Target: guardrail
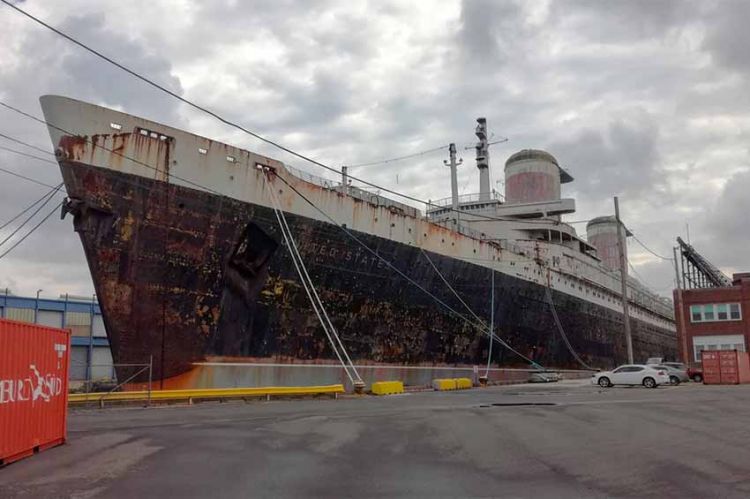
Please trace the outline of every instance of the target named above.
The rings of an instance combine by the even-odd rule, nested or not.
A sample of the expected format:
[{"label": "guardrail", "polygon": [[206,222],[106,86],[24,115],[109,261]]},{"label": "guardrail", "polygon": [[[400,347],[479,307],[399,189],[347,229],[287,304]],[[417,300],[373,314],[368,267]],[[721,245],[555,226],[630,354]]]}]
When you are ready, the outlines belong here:
[{"label": "guardrail", "polygon": [[69,404],[77,404],[91,402],[95,402],[102,406],[108,401],[144,401],[148,402],[157,400],[166,401],[187,401],[191,403],[195,400],[206,399],[219,399],[257,397],[265,397],[269,400],[271,396],[294,396],[328,394],[336,396],[340,393],[344,393],[344,387],[341,383],[336,385],[289,387],[264,387],[174,390],[132,391],[87,393],[75,393],[67,395]]}]

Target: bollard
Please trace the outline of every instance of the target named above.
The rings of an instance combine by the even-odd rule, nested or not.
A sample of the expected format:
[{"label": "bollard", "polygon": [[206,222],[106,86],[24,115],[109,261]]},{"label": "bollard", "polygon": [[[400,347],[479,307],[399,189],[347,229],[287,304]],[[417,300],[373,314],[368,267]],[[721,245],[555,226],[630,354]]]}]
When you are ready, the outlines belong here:
[{"label": "bollard", "polygon": [[365,384],[363,381],[359,380],[353,383],[354,389],[354,393],[357,394],[363,394],[364,392]]},{"label": "bollard", "polygon": [[479,385],[482,387],[487,387],[488,385],[488,376],[480,376],[479,379]]}]

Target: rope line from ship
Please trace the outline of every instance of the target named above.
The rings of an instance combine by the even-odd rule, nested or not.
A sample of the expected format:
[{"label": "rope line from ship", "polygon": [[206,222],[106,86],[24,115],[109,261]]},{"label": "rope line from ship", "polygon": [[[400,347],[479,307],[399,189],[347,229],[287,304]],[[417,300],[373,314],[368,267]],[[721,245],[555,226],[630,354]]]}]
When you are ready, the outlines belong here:
[{"label": "rope line from ship", "polygon": [[[490,312],[491,316],[490,325],[488,329],[492,334],[489,335],[489,344],[488,349],[487,364],[485,372],[485,378],[489,379],[489,372],[491,367],[493,340],[495,335],[494,330],[494,307],[495,269],[491,267],[491,289]],[[427,259],[431,266],[448,288],[480,324],[487,329],[488,325],[477,315],[461,297],[454,288],[447,280],[435,265],[421,246],[420,253]],[[529,363],[540,369],[544,369],[537,363],[528,358]]]},{"label": "rope line from ship", "polygon": [[634,239],[645,249],[650,253],[660,259],[668,261],[674,261],[674,259],[670,257],[665,257],[657,253],[652,250],[641,241],[635,234],[631,229],[631,234]]},{"label": "rope line from ship", "polygon": [[338,227],[357,243],[395,272],[422,291],[443,307],[458,317],[469,325],[479,330],[496,341],[534,367],[535,369],[544,370],[542,366],[519,352],[495,333],[489,330],[484,324],[475,322],[459,312],[425,288],[375,251],[345,227],[340,224],[332,217],[313,202],[282,177],[278,175],[274,177],[281,181],[302,199],[325,218]]},{"label": "rope line from ship", "polygon": [[0,167],[0,171],[7,174],[27,181],[41,186],[51,188],[55,188],[55,186],[38,180],[18,173],[4,168]]},{"label": "rope line from ship", "polygon": [[26,239],[37,230],[64,204],[64,200],[54,206],[52,210],[40,221],[25,234],[9,248],[4,252],[0,256],[0,260],[2,259],[12,251],[18,246]]},{"label": "rope line from ship", "polygon": [[[17,227],[0,242],[0,248],[10,240],[27,224],[52,200],[54,196],[62,187],[62,183],[61,183],[43,196],[41,199],[41,204]],[[11,222],[19,217],[23,212],[4,224],[2,228],[6,227]],[[31,206],[33,206],[39,203],[38,201]],[[32,207],[30,207],[23,211],[27,211]]]},{"label": "rope line from ship", "polygon": [[[490,342],[489,345],[487,369],[485,376],[488,376],[492,352],[492,344],[496,334],[494,330],[494,320],[491,319],[492,326],[488,326],[484,320],[477,315],[469,305],[465,302],[454,288],[448,281],[429,257],[422,247],[420,247],[420,252],[425,258],[435,272],[450,291],[483,328],[490,332],[489,337]],[[531,359],[521,354],[506,343],[501,344],[523,358],[533,366],[538,369],[544,370],[543,367]],[[490,269],[492,272],[492,287],[491,314],[494,318],[494,269]],[[498,341],[504,341],[500,339]]]},{"label": "rope line from ship", "polygon": [[572,345],[563,327],[558,315],[554,302],[552,294],[550,279],[548,277],[547,282],[547,286],[545,286],[545,293],[556,327],[560,334],[568,350],[578,363],[586,369],[594,371],[598,369],[593,368],[585,362],[583,360],[576,351]]},{"label": "rope line from ship", "polygon": [[[0,146],[0,150],[1,150],[19,155],[29,158],[55,165],[57,166],[57,163],[53,161],[21,151],[10,148],[4,146]],[[7,136],[0,134],[4,137]],[[49,153],[50,154],[54,155],[55,154]]]},{"label": "rope line from ship", "polygon": [[[341,364],[347,376],[353,385],[362,384],[363,382],[334,327],[311,279],[287,222],[279,200],[270,183],[268,177],[269,173],[266,169],[264,177],[264,186],[267,191],[284,240],[302,284],[318,319],[330,343],[331,347]],[[341,352],[343,352],[346,362],[342,359]]]},{"label": "rope line from ship", "polygon": [[36,200],[17,214],[5,222],[0,226],[0,230],[5,229],[9,225],[22,216],[41,202],[49,195],[59,190],[61,186],[53,187],[55,186],[50,186],[52,190],[47,192],[41,197]]}]

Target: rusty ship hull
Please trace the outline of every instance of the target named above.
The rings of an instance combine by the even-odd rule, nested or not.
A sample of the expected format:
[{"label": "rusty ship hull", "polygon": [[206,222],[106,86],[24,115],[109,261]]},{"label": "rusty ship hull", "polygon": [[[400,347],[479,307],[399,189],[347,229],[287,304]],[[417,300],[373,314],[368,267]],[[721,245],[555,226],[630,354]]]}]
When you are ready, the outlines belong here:
[{"label": "rusty ship hull", "polygon": [[[86,254],[116,364],[154,362],[154,379],[172,378],[188,371],[197,363],[212,357],[258,359],[276,363],[334,363],[335,357],[295,272],[272,209],[267,202],[253,202],[200,183],[200,174],[187,179],[186,172],[200,171],[201,165],[188,164],[174,144],[181,139],[176,130],[142,120],[128,130],[105,134],[71,132],[72,123],[64,123],[51,132],[69,198],[67,205]],[[299,180],[273,160],[252,154],[243,173],[246,184],[262,194],[265,180],[282,195],[282,208],[320,296],[354,363],[406,365],[471,365],[487,363],[488,337],[454,312],[466,310],[433,269],[433,264],[473,311],[488,320],[491,273],[495,272],[495,332],[521,353],[546,367],[578,367],[556,329],[546,292],[549,287],[556,310],[574,348],[590,365],[611,366],[626,359],[626,345],[621,333],[623,316],[615,307],[574,296],[561,274],[543,263],[538,246],[536,259],[528,252],[514,252],[419,219],[395,206],[350,199],[345,193]],[[643,319],[632,318],[635,356],[677,355],[676,336],[667,317],[653,316],[643,309]],[[343,222],[360,242],[348,236],[339,225],[319,218],[280,182],[260,177],[259,164],[272,168],[325,207],[351,203],[353,212]],[[42,103],[49,122],[60,123],[70,110],[68,100]],[[494,364],[524,366],[526,362],[503,347],[494,349]],[[122,125],[130,116],[108,110],[109,114],[91,127]],[[243,152],[224,146],[218,154],[228,160],[230,173]],[[423,290],[405,280],[364,247],[361,242],[421,286]],[[198,153],[218,146],[211,141],[198,143]],[[76,102],[94,114],[103,108]],[[481,264],[506,259],[505,267]],[[505,270],[514,265],[524,266],[524,273]],[[410,237],[420,238],[421,245],[402,240]]]}]

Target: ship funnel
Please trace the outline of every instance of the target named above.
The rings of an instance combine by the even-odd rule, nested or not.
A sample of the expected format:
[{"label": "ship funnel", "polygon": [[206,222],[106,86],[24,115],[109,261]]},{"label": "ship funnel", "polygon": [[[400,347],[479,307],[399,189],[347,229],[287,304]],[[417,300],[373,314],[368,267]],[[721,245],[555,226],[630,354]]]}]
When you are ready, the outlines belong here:
[{"label": "ship funnel", "polygon": [[[618,271],[620,267],[620,257],[618,241],[618,223],[615,216],[603,216],[592,219],[588,222],[586,227],[588,243],[596,248],[598,257],[607,268],[614,271]],[[627,247],[623,243],[623,250],[627,260]],[[626,236],[632,235],[626,230]]]},{"label": "ship funnel", "polygon": [[561,170],[555,157],[544,151],[540,150],[526,149],[513,154],[505,163],[505,199],[507,204],[518,204],[557,201],[561,199]]}]

